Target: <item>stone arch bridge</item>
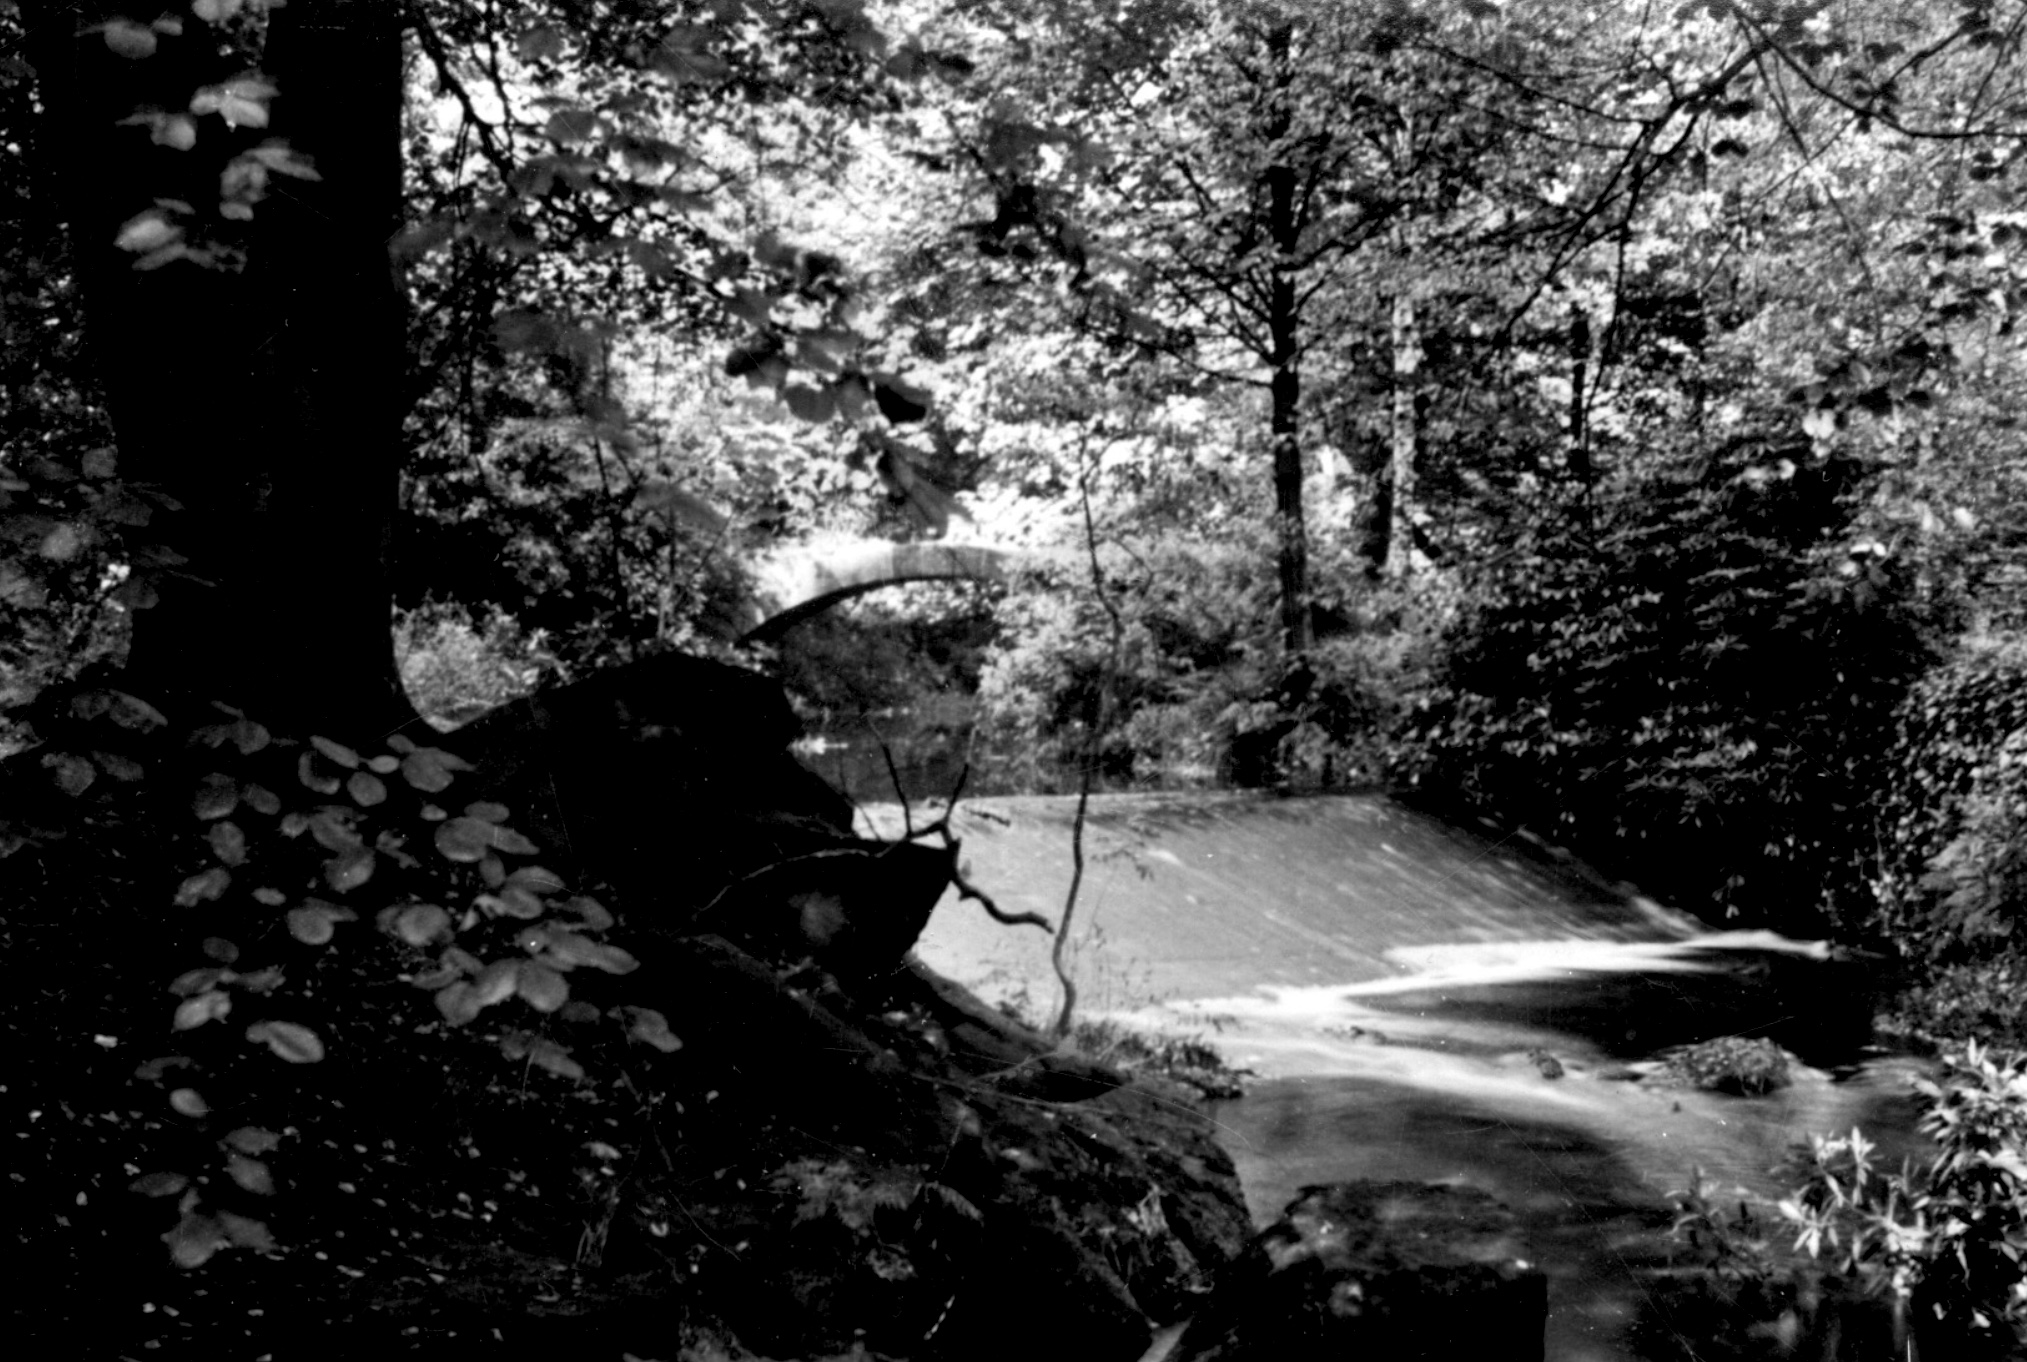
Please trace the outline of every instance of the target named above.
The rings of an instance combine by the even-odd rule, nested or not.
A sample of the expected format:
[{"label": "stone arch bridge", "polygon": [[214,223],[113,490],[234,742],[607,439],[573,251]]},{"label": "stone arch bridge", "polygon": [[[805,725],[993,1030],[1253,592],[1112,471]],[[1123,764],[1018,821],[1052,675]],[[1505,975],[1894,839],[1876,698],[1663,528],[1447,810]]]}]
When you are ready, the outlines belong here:
[{"label": "stone arch bridge", "polygon": [[1028,549],[965,543],[852,540],[783,548],[761,559],[752,572],[756,588],[740,620],[741,642],[770,642],[800,623],[845,600],[885,587],[910,582],[966,580],[991,583],[1008,581],[1023,568],[1073,559],[1073,551]]}]

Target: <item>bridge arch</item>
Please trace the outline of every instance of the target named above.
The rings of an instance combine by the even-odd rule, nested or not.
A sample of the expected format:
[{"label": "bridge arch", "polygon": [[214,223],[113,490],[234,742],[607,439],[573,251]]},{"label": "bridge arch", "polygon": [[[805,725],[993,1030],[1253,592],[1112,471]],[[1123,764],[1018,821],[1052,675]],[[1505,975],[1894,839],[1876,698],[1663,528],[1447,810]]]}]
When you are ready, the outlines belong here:
[{"label": "bridge arch", "polygon": [[746,643],[772,642],[796,625],[845,600],[888,586],[910,582],[965,580],[993,583],[1008,581],[1022,567],[1050,556],[1036,551],[975,544],[862,540],[839,544],[795,547],[765,560],[755,574],[759,588],[749,618],[754,621],[739,638]]}]

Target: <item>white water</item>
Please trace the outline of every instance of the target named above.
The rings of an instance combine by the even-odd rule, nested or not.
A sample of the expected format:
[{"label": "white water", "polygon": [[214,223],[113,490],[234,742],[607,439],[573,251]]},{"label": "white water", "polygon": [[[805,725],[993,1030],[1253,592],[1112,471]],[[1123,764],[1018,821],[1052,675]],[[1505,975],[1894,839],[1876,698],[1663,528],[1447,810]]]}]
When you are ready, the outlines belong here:
[{"label": "white water", "polygon": [[[1215,1113],[1257,1221],[1270,1221],[1304,1184],[1354,1178],[1446,1179],[1483,1187],[1514,1207],[1551,1282],[1548,1357],[1568,1362],[1630,1358],[1624,1327],[1640,1300],[1639,1273],[1666,1262],[1668,1195],[1700,1170],[1715,1187],[1766,1198],[1786,1190],[1780,1166],[1797,1141],[1862,1125],[1892,1159],[1913,1147],[1909,1060],[1855,1053],[1851,1032],[1869,1011],[1856,971],[1834,964],[1827,946],[1756,932],[1712,932],[1557,858],[1531,855],[1372,799],[1273,800],[1218,795],[1095,800],[1074,947],[1085,1009],[1155,1029],[1198,1033],[1256,1077],[1246,1097]],[[1069,800],[985,800],[958,818],[976,883],[1010,909],[1059,913],[1068,876]],[[929,964],[986,994],[1048,1008],[1056,995],[1043,933],[1001,928],[955,897],[939,908],[918,949]],[[1656,1054],[1667,1046],[1724,1035],[1772,1035],[1818,1063],[1794,1065],[1791,1085],[1765,1097],[1733,1097],[1665,1085]]]}]

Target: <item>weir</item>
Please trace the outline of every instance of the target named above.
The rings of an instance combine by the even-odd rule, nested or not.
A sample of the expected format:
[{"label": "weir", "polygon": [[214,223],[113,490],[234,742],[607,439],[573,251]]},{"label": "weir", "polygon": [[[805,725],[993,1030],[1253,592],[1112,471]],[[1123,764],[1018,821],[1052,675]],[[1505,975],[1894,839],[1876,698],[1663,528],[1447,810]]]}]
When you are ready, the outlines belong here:
[{"label": "weir", "polygon": [[[1307,1184],[1359,1178],[1453,1181],[1482,1188],[1514,1208],[1551,1283],[1547,1357],[1565,1362],[1616,1362],[1641,1356],[1633,1327],[1646,1299],[1641,1277],[1671,1264],[1669,1196],[1700,1172],[1717,1188],[1767,1197],[1787,1189],[1782,1164],[1794,1142],[1863,1125],[1890,1165],[1917,1146],[1909,1081],[1919,1063],[1866,1048],[1872,1003],[1866,962],[1769,933],[1714,931],[1529,840],[1458,828],[1380,797],[1205,794],[1094,796],[1086,833],[1086,872],[1070,942],[1085,1013],[1202,1037],[1255,1076],[1246,1096],[1214,1112],[1257,1221],[1269,1221]],[[1059,916],[1070,873],[1071,797],[967,800],[952,821],[971,880],[1007,911]],[[953,894],[938,906],[917,948],[925,962],[982,993],[1045,1014],[1057,997],[1044,932],[1003,927]],[[1798,1057],[1790,1086],[1763,1097],[1726,1096],[1661,1082],[1665,1048],[1727,1035],[1771,1037]],[[866,830],[899,836],[899,809],[865,810]]]}]

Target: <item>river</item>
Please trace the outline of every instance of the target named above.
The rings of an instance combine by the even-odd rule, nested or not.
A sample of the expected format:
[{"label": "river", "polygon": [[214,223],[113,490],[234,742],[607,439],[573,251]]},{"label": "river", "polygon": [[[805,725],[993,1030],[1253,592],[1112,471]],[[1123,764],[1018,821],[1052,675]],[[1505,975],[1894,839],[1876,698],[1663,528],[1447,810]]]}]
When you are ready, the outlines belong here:
[{"label": "river", "polygon": [[[1612,1362],[1641,1356],[1631,1327],[1643,1301],[1642,1274],[1669,1262],[1668,1195],[1700,1169],[1715,1186],[1766,1196],[1784,1188],[1778,1165],[1796,1141],[1861,1125],[1893,1158],[1916,1147],[1908,1082],[1919,1064],[1866,1046],[1872,1003],[1865,969],[1817,944],[1757,933],[1713,931],[1534,843],[1457,828],[1379,797],[1188,793],[1094,797],[1086,831],[1086,870],[1070,941],[1082,1009],[1145,1026],[1200,1034],[1252,1077],[1247,1095],[1213,1113],[1258,1222],[1272,1220],[1303,1184],[1360,1177],[1453,1180],[1487,1189],[1517,1210],[1551,1288],[1547,1356],[1557,1362]],[[1005,910],[1059,915],[1070,880],[1073,798],[1015,797],[966,801],[951,822],[969,879]],[[987,996],[1047,1013],[1057,999],[1044,932],[1003,926],[953,893],[937,909],[917,949],[927,963]],[[1755,1099],[1702,1092],[1657,1082],[1658,1051],[1723,1035],[1770,1036],[1802,1059],[1790,1087]],[[892,806],[865,810],[867,831],[898,836],[904,815]],[[914,827],[943,814],[914,810]]]}]

